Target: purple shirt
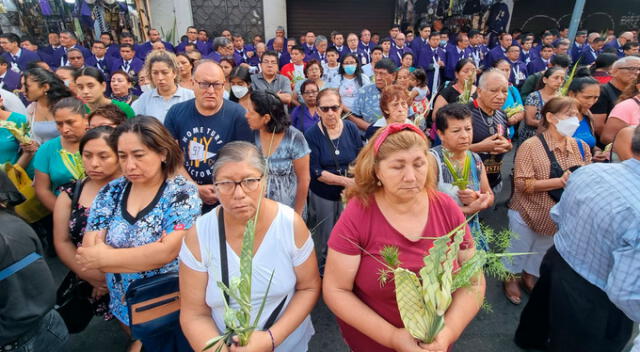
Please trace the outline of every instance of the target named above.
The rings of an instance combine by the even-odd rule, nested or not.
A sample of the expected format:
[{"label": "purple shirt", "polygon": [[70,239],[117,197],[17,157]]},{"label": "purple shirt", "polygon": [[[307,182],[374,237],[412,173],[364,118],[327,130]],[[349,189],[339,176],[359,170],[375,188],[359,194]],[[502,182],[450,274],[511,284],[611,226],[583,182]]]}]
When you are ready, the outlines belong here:
[{"label": "purple shirt", "polygon": [[310,128],[314,126],[320,120],[317,112],[312,116],[309,111],[306,105],[301,105],[294,108],[290,114],[292,123],[292,126],[296,128],[304,133]]}]

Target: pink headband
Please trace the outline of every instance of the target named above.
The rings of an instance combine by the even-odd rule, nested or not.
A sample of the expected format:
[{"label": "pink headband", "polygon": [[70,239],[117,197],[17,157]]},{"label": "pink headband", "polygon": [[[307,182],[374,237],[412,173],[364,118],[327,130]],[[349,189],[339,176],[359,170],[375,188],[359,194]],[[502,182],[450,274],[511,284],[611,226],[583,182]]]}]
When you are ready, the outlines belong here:
[{"label": "pink headband", "polygon": [[410,130],[417,133],[426,140],[426,135],[417,127],[412,124],[406,123],[400,124],[402,123],[393,123],[393,124],[386,126],[381,134],[379,135],[374,144],[374,155],[377,155],[381,146],[387,138],[389,136],[396,133],[400,132],[404,130]]}]

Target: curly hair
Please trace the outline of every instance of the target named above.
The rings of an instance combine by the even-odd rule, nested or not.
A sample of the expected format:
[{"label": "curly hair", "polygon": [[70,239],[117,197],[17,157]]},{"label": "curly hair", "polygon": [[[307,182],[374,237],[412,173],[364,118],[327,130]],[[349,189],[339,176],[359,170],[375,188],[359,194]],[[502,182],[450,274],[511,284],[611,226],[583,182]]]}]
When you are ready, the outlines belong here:
[{"label": "curly hair", "polygon": [[170,70],[172,70],[175,75],[174,79],[174,83],[178,86],[180,79],[180,71],[179,66],[177,62],[176,55],[172,53],[165,50],[166,51],[154,51],[150,52],[145,61],[143,70],[148,74],[150,83],[153,88],[156,88],[155,84],[151,76],[151,71],[153,64],[160,62],[165,63]]}]

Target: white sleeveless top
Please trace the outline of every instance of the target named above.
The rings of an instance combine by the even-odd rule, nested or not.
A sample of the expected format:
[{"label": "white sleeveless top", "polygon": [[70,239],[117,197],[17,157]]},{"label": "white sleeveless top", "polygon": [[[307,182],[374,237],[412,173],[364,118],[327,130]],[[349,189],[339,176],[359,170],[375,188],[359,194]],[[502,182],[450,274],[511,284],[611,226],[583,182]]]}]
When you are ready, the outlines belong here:
[{"label": "white sleeveless top", "polygon": [[[294,268],[304,263],[315,249],[311,235],[301,248],[296,248],[294,234],[294,210],[278,202],[278,212],[253,258],[252,283],[252,322],[257,313],[265,293],[272,272],[273,278],[263,312],[257,327],[262,327],[285,296],[287,297],[284,307],[278,315],[278,319],[282,316],[295,293],[296,277]],[[220,266],[220,259],[217,208],[200,217],[196,222],[196,228],[202,261],[197,261],[184,242],[179,257],[182,263],[193,270],[208,273],[209,278],[206,289],[205,303],[211,308],[213,319],[219,331],[225,331],[223,294],[216,282],[222,282]],[[279,352],[296,351],[307,351],[309,342],[315,331],[308,315],[300,326],[289,335],[275,350]],[[227,256],[230,281],[240,276],[240,259],[227,242]],[[231,307],[238,309],[238,304],[231,298]]]}]

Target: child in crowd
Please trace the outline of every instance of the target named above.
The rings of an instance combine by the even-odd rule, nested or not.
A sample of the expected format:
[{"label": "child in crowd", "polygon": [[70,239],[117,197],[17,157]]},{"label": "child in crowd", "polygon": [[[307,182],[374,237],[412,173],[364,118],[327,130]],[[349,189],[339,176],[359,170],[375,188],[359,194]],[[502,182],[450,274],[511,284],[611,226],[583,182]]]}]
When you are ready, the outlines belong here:
[{"label": "child in crowd", "polygon": [[339,52],[333,47],[327,48],[326,57],[327,63],[323,64],[324,74],[322,80],[327,83],[331,83],[332,79],[339,75],[338,73],[340,66],[339,60],[340,56]]},{"label": "child in crowd", "polygon": [[429,103],[427,97],[430,93],[429,91],[426,72],[422,69],[419,68],[410,74],[410,85],[411,89],[409,93],[410,115],[419,116],[423,115],[427,110]]}]

